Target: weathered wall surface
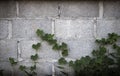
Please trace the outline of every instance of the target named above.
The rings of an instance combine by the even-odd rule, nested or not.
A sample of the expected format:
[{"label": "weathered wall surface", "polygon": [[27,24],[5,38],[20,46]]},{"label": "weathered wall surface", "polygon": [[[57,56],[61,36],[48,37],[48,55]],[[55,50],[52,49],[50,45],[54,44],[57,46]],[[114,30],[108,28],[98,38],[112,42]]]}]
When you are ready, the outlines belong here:
[{"label": "weathered wall surface", "polygon": [[19,64],[23,64],[29,66],[31,65],[30,56],[30,55],[35,53],[31,46],[35,43],[37,42],[41,42],[42,46],[39,53],[39,57],[38,72],[38,76],[45,76],[50,75],[55,76],[55,72],[57,72],[56,64],[57,58],[58,60],[61,56],[60,52],[53,51],[51,46],[50,46],[45,42],[41,41],[36,35],[35,32],[38,28],[43,29],[46,33],[50,33],[55,34],[55,36],[59,42],[63,41],[67,43],[70,50],[67,59],[76,59],[82,57],[80,56],[90,55],[91,51],[95,48],[95,42],[94,44],[95,39],[100,39],[98,38],[106,37],[108,32],[109,33],[114,32],[120,34],[120,1],[68,1],[11,1],[7,2],[5,1],[1,1],[0,4],[0,68],[3,68],[8,72],[4,75],[8,76],[8,74],[12,76],[22,76],[23,74],[24,73],[18,71],[17,69],[18,65],[13,68],[11,67],[9,62],[8,61],[8,57],[12,57],[19,61]]}]

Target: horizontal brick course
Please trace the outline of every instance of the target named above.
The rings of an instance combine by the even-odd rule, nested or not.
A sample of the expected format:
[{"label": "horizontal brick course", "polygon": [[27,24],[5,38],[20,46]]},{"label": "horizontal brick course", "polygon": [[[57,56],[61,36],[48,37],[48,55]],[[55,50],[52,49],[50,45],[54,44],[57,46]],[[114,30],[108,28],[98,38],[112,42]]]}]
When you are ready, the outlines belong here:
[{"label": "horizontal brick course", "polygon": [[83,17],[98,17],[99,13],[99,9],[98,2],[96,1],[80,1],[76,2],[72,1],[62,1],[60,5],[61,7],[60,6],[61,10],[61,17],[76,17],[74,18]]},{"label": "horizontal brick course", "polygon": [[113,1],[115,2],[111,1],[105,1],[104,4],[104,17],[114,17],[119,18],[120,16],[120,12],[119,14],[120,10],[120,6],[119,8],[120,4],[120,1]]},{"label": "horizontal brick course", "polygon": [[55,34],[57,38],[68,39],[82,39],[86,38],[91,39],[93,38],[94,26],[94,24],[93,20],[56,20],[55,25]]},{"label": "horizontal brick course", "polygon": [[36,31],[38,29],[44,30],[46,33],[51,33],[52,29],[52,24],[51,20],[45,19],[41,19],[33,20],[29,19],[31,20],[27,20],[25,19],[26,20],[22,19],[17,19],[12,21],[13,26],[13,30],[12,33],[13,31],[12,35],[13,33],[13,38],[37,38]]},{"label": "horizontal brick course", "polygon": [[0,1],[0,18],[12,18],[16,17],[16,10],[17,12],[16,7],[16,3],[13,1],[6,1],[8,2],[4,1]]},{"label": "horizontal brick course", "polygon": [[41,17],[57,17],[58,15],[58,2],[46,1],[47,2],[41,1],[28,1],[30,2],[27,1],[25,2],[19,2],[19,8],[20,6],[19,10],[20,8],[19,12],[20,11],[19,17],[31,18],[35,18],[38,17],[36,18]]}]

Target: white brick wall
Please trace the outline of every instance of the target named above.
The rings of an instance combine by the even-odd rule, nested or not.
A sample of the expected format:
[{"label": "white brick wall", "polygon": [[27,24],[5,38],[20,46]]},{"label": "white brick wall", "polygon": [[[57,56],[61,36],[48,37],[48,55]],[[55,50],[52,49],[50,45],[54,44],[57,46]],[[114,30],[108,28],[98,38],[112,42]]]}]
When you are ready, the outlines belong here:
[{"label": "white brick wall", "polygon": [[51,46],[49,46],[46,42],[40,41],[42,40],[38,38],[35,33],[38,28],[42,29],[47,33],[51,33],[55,34],[55,36],[60,43],[63,41],[67,43],[68,44],[69,52],[67,59],[77,59],[81,57],[81,56],[90,55],[91,51],[96,47],[94,42],[96,38],[99,38],[106,37],[107,33],[115,32],[116,33],[120,34],[120,1],[7,1],[0,1],[0,68],[5,68],[6,73],[5,76],[17,76],[23,76],[24,74],[17,69],[18,66],[14,67],[14,69],[11,67],[9,62],[8,61],[8,57],[12,57],[18,60],[20,58],[24,61],[20,61],[19,60],[20,64],[24,64],[28,66],[31,65],[30,56],[30,55],[35,53],[31,46],[35,43],[37,42],[41,42],[42,43],[42,47],[39,51],[39,57],[40,57],[38,61],[39,63],[37,70],[38,74],[38,76],[43,76],[50,75],[55,76],[54,74],[56,74],[54,72],[58,73],[56,76],[59,75],[58,70],[56,68],[56,62],[61,56],[60,52],[53,51]]}]

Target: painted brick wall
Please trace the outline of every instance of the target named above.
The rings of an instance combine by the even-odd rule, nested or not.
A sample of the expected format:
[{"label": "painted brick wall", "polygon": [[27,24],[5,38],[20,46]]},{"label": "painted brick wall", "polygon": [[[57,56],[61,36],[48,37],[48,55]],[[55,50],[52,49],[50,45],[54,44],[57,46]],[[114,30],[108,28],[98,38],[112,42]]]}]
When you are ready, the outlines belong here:
[{"label": "painted brick wall", "polygon": [[[0,69],[4,68],[5,72],[5,76],[24,76],[24,74],[18,70],[18,66],[12,67],[14,68],[11,67],[9,62],[8,61],[8,57],[12,57],[19,61],[19,64],[23,64],[27,66],[31,66],[30,55],[35,53],[32,48],[32,44],[39,42],[41,42],[42,46],[39,53],[39,62],[37,70],[38,72],[38,76],[48,76],[46,75],[59,76],[54,74],[59,73],[58,69],[55,67],[57,66],[56,62],[61,56],[60,52],[53,51],[51,46],[50,46],[45,42],[41,41],[36,35],[35,32],[38,28],[43,29],[46,33],[50,33],[55,34],[55,36],[60,43],[63,41],[67,43],[70,50],[69,49],[69,54],[67,58],[68,60],[81,58],[81,56],[90,55],[92,49],[96,48],[94,41],[99,38],[106,37],[108,32],[109,33],[114,32],[120,34],[120,1],[69,1],[6,1],[0,1]],[[70,71],[69,69],[66,71]]]}]

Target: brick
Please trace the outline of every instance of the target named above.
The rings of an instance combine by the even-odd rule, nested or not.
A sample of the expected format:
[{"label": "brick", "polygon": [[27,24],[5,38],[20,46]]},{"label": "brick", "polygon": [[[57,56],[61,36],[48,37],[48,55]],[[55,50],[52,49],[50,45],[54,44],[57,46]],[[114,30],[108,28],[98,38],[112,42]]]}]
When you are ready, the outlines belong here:
[{"label": "brick", "polygon": [[97,25],[97,34],[98,38],[103,38],[107,37],[107,34],[110,33],[114,32],[118,34],[120,34],[120,29],[119,31],[120,27],[120,20],[98,20]]},{"label": "brick", "polygon": [[68,55],[69,53],[68,58],[77,59],[82,58],[80,57],[85,56],[89,55],[90,56],[92,51],[94,51],[92,50],[97,48],[95,44],[95,39],[82,39],[78,40],[61,40],[66,43],[67,43],[69,50]]},{"label": "brick", "polygon": [[120,17],[120,12],[119,14],[120,10],[120,1],[104,1],[104,17]]},{"label": "brick", "polygon": [[51,29],[52,31],[51,27],[51,23],[52,25],[51,20],[45,19],[44,19],[30,20],[32,19],[28,20],[24,19],[16,19],[18,20],[14,20],[12,21],[13,27],[13,38],[38,38],[36,34],[36,30],[39,29],[43,30],[47,33],[51,33]]},{"label": "brick", "polygon": [[0,39],[3,39],[7,38],[8,34],[8,31],[9,21],[5,20],[0,20]]},{"label": "brick", "polygon": [[9,62],[0,62],[0,70],[3,70],[3,76],[12,76],[13,69]]},{"label": "brick", "polygon": [[[41,47],[38,53],[40,59],[58,59],[59,57],[59,52],[55,51],[52,50],[52,47],[45,42],[42,42]],[[23,59],[27,59],[31,57],[30,56],[35,54],[35,50],[33,49],[32,48],[32,44],[35,44],[40,41],[21,41],[21,47],[22,55],[21,55]]]},{"label": "brick", "polygon": [[16,6],[15,2],[11,1],[6,1],[8,2],[4,1],[0,1],[0,18],[9,18],[16,17]]},{"label": "brick", "polygon": [[57,38],[68,39],[72,39],[77,38],[82,39],[86,38],[91,39],[93,38],[93,34],[94,30],[93,25],[93,21],[91,20],[56,20],[55,25],[55,34]]},{"label": "brick", "polygon": [[9,56],[10,57],[14,57],[13,58],[17,59],[17,42],[12,40],[1,40],[0,43],[0,60],[4,61],[8,61]]},{"label": "brick", "polygon": [[66,1],[62,1],[61,6],[61,17],[98,17],[99,11],[98,2],[96,1],[81,1],[77,2],[69,1],[70,2]]},{"label": "brick", "polygon": [[25,2],[20,2],[19,6],[20,4],[20,17],[36,18],[37,16],[37,18],[40,17],[56,17],[58,14],[58,3],[57,2],[45,1],[25,1],[27,2],[23,1]]}]

